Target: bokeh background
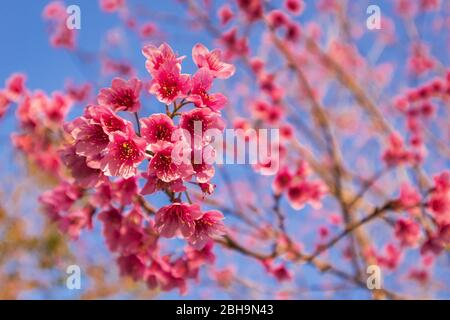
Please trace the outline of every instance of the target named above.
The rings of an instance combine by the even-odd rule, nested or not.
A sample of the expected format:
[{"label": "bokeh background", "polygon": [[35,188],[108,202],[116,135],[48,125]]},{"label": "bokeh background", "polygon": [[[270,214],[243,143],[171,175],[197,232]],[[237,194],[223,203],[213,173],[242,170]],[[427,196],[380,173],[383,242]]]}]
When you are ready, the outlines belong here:
[{"label": "bokeh background", "polygon": [[[10,134],[18,130],[13,110],[9,110],[0,127],[0,200],[2,211],[0,217],[0,297],[41,299],[80,298],[180,298],[179,292],[159,293],[151,292],[143,286],[119,277],[111,253],[107,250],[102,237],[100,224],[95,224],[93,231],[84,233],[76,242],[69,241],[48,224],[40,211],[37,198],[51,183],[14,151],[10,143]],[[182,70],[195,71],[190,55],[192,47],[200,41],[210,48],[218,45],[207,31],[195,24],[181,1],[149,1],[129,0],[129,5],[137,21],[153,21],[159,30],[151,37],[144,40],[128,29],[118,15],[102,13],[97,0],[66,1],[66,5],[75,4],[81,7],[81,29],[77,34],[77,52],[53,48],[49,42],[48,24],[42,19],[42,10],[49,1],[39,0],[2,1],[0,5],[0,80],[7,79],[13,72],[23,72],[27,77],[27,88],[50,92],[63,89],[69,80],[78,83],[95,80],[93,96],[98,88],[108,85],[113,75],[103,73],[99,56],[105,54],[119,61],[125,60],[134,67],[140,79],[149,79],[141,52],[142,44],[168,42],[177,53],[188,56]],[[199,283],[192,283],[185,298],[193,299],[206,298],[268,298],[288,296],[290,291],[295,298],[317,298],[368,299],[372,294],[365,289],[345,284],[331,275],[322,274],[309,265],[291,266],[294,277],[290,283],[282,284],[267,276],[261,264],[217,248],[217,269],[233,266],[242,279],[237,280],[238,290],[228,291],[217,285],[211,270],[204,268]],[[348,14],[353,23],[361,26],[359,32],[363,33],[355,43],[361,55],[379,65],[388,62],[395,66],[389,83],[382,95],[392,96],[423,81],[411,76],[402,66],[408,53],[410,40],[403,24],[394,12],[393,1],[361,1],[350,6]],[[393,290],[397,289],[425,295],[428,289],[434,298],[450,299],[450,256],[446,252],[435,265],[431,282],[426,285],[409,284],[404,270],[420,259],[419,252],[410,252],[404,259],[405,267],[399,267],[397,272],[386,272],[384,282]],[[450,45],[448,27],[434,33],[433,25],[440,22],[449,24],[450,10],[449,1],[443,0],[441,11],[417,16],[416,21],[434,56],[445,66],[450,66]],[[258,176],[248,167],[231,166],[226,168],[228,177],[239,182],[236,187],[241,198],[258,203],[269,202],[271,179]],[[317,240],[317,230],[325,220],[321,212],[305,208],[300,213],[293,211],[286,202],[281,204],[289,215],[289,230],[310,248]],[[369,3],[380,5],[382,14],[390,17],[395,25],[396,42],[376,53],[377,33],[386,30],[370,31],[364,27],[367,16],[365,9]],[[237,94],[229,97],[235,111],[245,114],[247,100],[241,97],[241,92],[252,91],[253,85],[240,62],[236,61],[238,71],[235,77],[217,87]],[[359,155],[379,158],[380,146],[376,143],[364,143],[351,136],[342,143],[345,158],[355,162]],[[300,22],[315,21],[325,33],[334,33],[327,18],[317,12],[314,1],[306,1],[306,11],[296,19]],[[83,271],[82,289],[70,291],[65,286],[65,268],[71,264],[79,264]],[[430,151],[425,168],[450,168],[450,162]],[[265,51],[260,47],[261,37],[256,26],[248,35],[250,46],[255,53]],[[143,114],[161,111],[161,105],[152,97],[144,95]],[[391,236],[374,224],[372,232],[380,243]],[[214,179],[219,187],[217,192],[226,199],[227,191],[220,187],[223,177],[219,175]],[[334,252],[331,257],[337,264],[348,265],[339,252]],[[84,105],[75,105],[71,112],[71,118],[81,114]],[[373,172],[381,167],[374,161],[363,164]],[[114,38],[120,39],[120,46],[115,47],[109,42]],[[299,111],[297,116],[307,118],[307,111]],[[275,7],[282,4],[276,0],[267,2]],[[402,130],[400,120],[390,123]],[[326,207],[333,207],[333,200],[326,199]],[[329,105],[336,98],[331,96],[324,101]],[[366,79],[368,86],[374,80]],[[232,121],[232,116],[227,114],[228,120]],[[226,217],[231,223],[234,217]],[[216,22],[218,17],[210,16]]]}]

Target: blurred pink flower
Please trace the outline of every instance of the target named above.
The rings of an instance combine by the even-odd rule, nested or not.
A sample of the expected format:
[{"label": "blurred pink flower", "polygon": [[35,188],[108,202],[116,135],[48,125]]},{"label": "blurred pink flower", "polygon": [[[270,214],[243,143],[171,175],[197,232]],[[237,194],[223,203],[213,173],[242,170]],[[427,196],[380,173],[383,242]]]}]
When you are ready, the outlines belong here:
[{"label": "blurred pink flower", "polygon": [[104,11],[109,13],[117,11],[122,8],[125,7],[125,0],[99,0],[100,4],[100,8]]},{"label": "blurred pink flower", "polygon": [[420,238],[420,227],[414,220],[410,219],[399,219],[395,225],[395,235],[400,241],[403,246],[413,246],[417,244]]},{"label": "blurred pink flower", "polygon": [[[157,178],[164,182],[171,182],[176,180],[181,179],[185,180],[191,177],[193,173],[193,169],[191,164],[184,161],[178,161],[177,159],[173,159],[175,144],[161,142],[152,146],[152,152],[154,152],[154,155],[150,161],[149,166],[149,175],[156,175]],[[188,146],[182,148],[187,150]]]},{"label": "blurred pink flower", "polygon": [[73,145],[65,147],[67,148],[61,150],[60,155],[63,163],[70,171],[72,176],[79,185],[87,188],[97,186],[102,180],[103,175],[102,171],[98,169],[94,169],[88,166],[86,161],[86,157],[78,155],[76,152],[76,147]]},{"label": "blurred pink flower", "polygon": [[202,249],[206,244],[206,243],[210,241],[212,236],[219,236],[225,234],[225,228],[222,222],[224,218],[221,212],[214,210],[202,213],[204,214],[199,218],[194,220],[194,231],[188,240],[193,247],[198,250]]}]

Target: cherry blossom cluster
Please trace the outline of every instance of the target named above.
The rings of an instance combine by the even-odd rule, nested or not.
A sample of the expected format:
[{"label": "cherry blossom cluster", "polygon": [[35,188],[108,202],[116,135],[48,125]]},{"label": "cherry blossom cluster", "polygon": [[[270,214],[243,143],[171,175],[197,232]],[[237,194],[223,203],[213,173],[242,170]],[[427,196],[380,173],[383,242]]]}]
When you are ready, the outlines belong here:
[{"label": "cherry blossom cluster", "polygon": [[[195,183],[203,192],[212,193],[214,188],[210,181],[214,174],[214,167],[203,162],[194,163],[194,153],[208,146],[208,137],[202,135],[201,145],[186,145],[186,141],[174,139],[174,133],[180,128],[192,135],[197,134],[194,130],[195,122],[201,123],[203,132],[212,128],[223,130],[224,124],[219,111],[227,103],[223,94],[209,92],[215,78],[229,78],[234,72],[234,67],[220,60],[220,50],[210,51],[200,43],[193,48],[192,57],[199,70],[192,76],[181,73],[181,63],[185,57],[178,57],[166,43],[158,47],[144,46],[143,53],[147,60],[146,67],[152,78],[148,91],[166,106],[166,113],[158,113],[139,119],[138,112],[141,108],[140,95],[142,84],[140,80],[133,78],[127,81],[119,78],[114,79],[110,88],[101,89],[97,99],[98,105],[89,105],[82,116],[65,125],[65,130],[74,141],[62,153],[62,158],[77,184],[86,188],[94,187],[96,192],[91,200],[95,206],[103,209],[101,216],[105,226],[105,235],[111,248],[120,252],[119,265],[133,274],[134,279],[143,279],[149,283],[160,283],[162,288],[168,288],[164,279],[160,279],[149,270],[136,274],[136,261],[142,260],[142,266],[157,263],[154,259],[158,237],[172,238],[180,234],[195,250],[203,250],[213,237],[224,234],[223,215],[217,210],[202,212],[198,204],[192,203],[187,193],[186,183]],[[155,211],[154,220],[143,218],[137,203],[144,196],[158,191],[166,193],[171,203]],[[182,152],[192,152],[192,163],[176,163],[173,157],[179,144],[183,144]],[[123,223],[115,221],[123,215],[112,205],[117,200],[121,208],[133,205],[133,209],[126,216]],[[132,123],[117,115],[119,111],[136,114],[137,132]],[[125,248],[119,244],[123,231],[127,244]],[[136,242],[130,250],[129,236],[136,237]],[[138,168],[147,162],[147,170],[141,174]],[[145,179],[145,185],[139,189],[139,176]],[[79,220],[79,229],[90,225]],[[119,237],[107,236],[113,234],[116,224]],[[128,220],[133,228],[130,235],[127,230]],[[182,201],[182,193],[186,193],[188,203]],[[159,267],[170,273],[170,267]],[[192,110],[185,110],[187,105],[193,105]],[[112,176],[120,179],[111,181]],[[43,203],[50,203],[43,197]],[[100,199],[98,204],[94,199]]]},{"label": "cherry blossom cluster", "polygon": [[310,171],[308,164],[304,161],[300,161],[293,174],[287,166],[280,169],[273,181],[272,188],[275,194],[279,196],[285,193],[290,204],[294,209],[298,210],[302,209],[304,205],[308,203],[317,209],[321,207],[321,198],[326,194],[327,190],[326,186],[321,181],[309,179]]},{"label": "cherry blossom cluster", "polygon": [[404,115],[407,124],[407,128],[411,135],[410,140],[410,144],[413,146],[419,147],[423,145],[424,136],[424,125],[431,119],[436,116],[438,107],[437,101],[447,102],[450,97],[450,73],[448,70],[446,77],[437,77],[422,85],[416,88],[408,90],[406,93],[396,98],[393,105]]},{"label": "cherry blossom cluster", "polygon": [[22,74],[12,74],[6,81],[4,89],[0,91],[0,118],[2,118],[5,114],[12,103],[17,103],[22,97],[25,93],[26,88],[25,87],[25,83],[26,77]]},{"label": "cherry blossom cluster", "polygon": [[[205,131],[213,128],[221,131],[226,127],[220,111],[228,101],[223,94],[210,92],[215,79],[227,79],[235,73],[234,65],[222,62],[220,50],[210,51],[199,43],[192,49],[192,58],[198,69],[194,75],[183,74],[180,67],[185,57],[178,57],[166,43],[158,47],[147,45],[142,51],[146,59],[145,65],[151,77],[147,90],[162,104],[162,112],[139,118],[142,108],[141,92],[144,86],[141,80],[134,77],[127,80],[120,78],[113,79],[110,87],[101,89],[97,97],[97,103],[88,105],[81,116],[66,122],[72,103],[84,101],[90,89],[88,85],[77,87],[72,84],[67,87],[67,93],[55,92],[50,98],[43,92],[29,92],[25,86],[25,77],[19,73],[10,77],[1,93],[2,116],[12,102],[18,103],[17,114],[23,133],[12,136],[15,146],[26,154],[38,166],[57,178],[59,184],[52,190],[43,193],[40,199],[46,214],[62,232],[74,239],[78,238],[82,230],[92,228],[95,215],[103,222],[105,239],[111,251],[117,253],[117,262],[122,274],[147,283],[149,287],[165,290],[177,288],[182,292],[186,291],[186,281],[197,277],[200,266],[206,262],[214,262],[213,240],[225,234],[222,213],[216,210],[202,211],[199,204],[191,201],[187,184],[196,186],[201,193],[212,194],[215,186],[211,181],[215,171],[213,166],[202,161],[194,162],[196,152],[202,154],[212,141]],[[160,238],[182,237],[187,243],[184,256],[175,259],[161,251]],[[164,193],[170,202],[156,211],[144,197],[155,193]],[[173,158],[179,146],[189,161],[176,162]],[[58,137],[51,138],[49,131],[62,136],[65,143],[61,149]],[[203,128],[200,132],[193,129],[198,124]],[[190,135],[200,135],[195,139],[188,139]],[[200,139],[199,145],[190,142]],[[177,131],[182,130],[183,134],[177,135]],[[125,118],[131,116],[131,121]]]},{"label": "cherry blossom cluster", "polygon": [[416,88],[408,90],[406,93],[398,97],[394,101],[394,107],[406,118],[406,127],[410,135],[407,143],[410,147],[407,147],[405,141],[397,132],[390,135],[388,147],[385,151],[383,157],[384,161],[389,165],[397,165],[403,163],[415,164],[422,161],[426,153],[426,148],[424,144],[424,129],[426,125],[438,112],[438,101],[447,102],[450,94],[450,72],[447,72],[446,77],[437,77],[422,85]]},{"label": "cherry blossom cluster", "polygon": [[[368,255],[375,256],[379,264],[392,270],[397,268],[402,260],[404,248],[420,247],[420,251],[424,258],[424,265],[430,265],[435,257],[442,253],[444,249],[450,242],[450,202],[449,197],[450,187],[450,171],[445,171],[440,174],[435,176],[433,186],[427,198],[424,202],[421,194],[411,186],[406,184],[402,185],[398,202],[399,207],[407,211],[407,215],[399,218],[395,221],[394,230],[394,235],[398,239],[399,247],[393,243],[388,243],[384,249],[384,254],[377,254],[375,250],[368,252]],[[428,209],[436,225],[426,224],[423,223],[423,213],[420,203],[423,201],[423,207]]]},{"label": "cherry blossom cluster", "polygon": [[[396,270],[404,258],[405,252],[408,248],[420,248],[420,252],[422,256],[422,268],[414,268],[410,270],[409,277],[420,282],[427,280],[429,274],[427,270],[432,265],[434,260],[443,252],[450,242],[449,234],[450,226],[450,199],[449,194],[450,172],[447,170],[433,177],[433,184],[428,193],[424,194],[409,184],[405,183],[401,185],[399,197],[394,201],[392,209],[406,212],[406,214],[398,217],[393,221],[393,232],[397,242],[388,242],[381,251],[371,247],[364,253],[367,258],[376,260],[377,264],[391,270]],[[429,217],[431,220],[427,221]]]},{"label": "cherry blossom cluster", "polygon": [[12,75],[7,79],[5,88],[0,93],[1,108],[0,117],[4,116],[8,108],[14,104],[17,105],[16,115],[21,131],[20,133],[15,133],[11,136],[12,144],[19,150],[25,153],[32,162],[40,167],[45,173],[55,177],[61,177],[63,173],[57,147],[54,142],[60,139],[56,136],[50,136],[49,132],[58,131],[62,126],[64,120],[70,110],[74,100],[65,93],[56,91],[49,96],[42,91],[36,91],[32,92],[26,88],[25,82],[26,78],[24,74],[17,73]]}]

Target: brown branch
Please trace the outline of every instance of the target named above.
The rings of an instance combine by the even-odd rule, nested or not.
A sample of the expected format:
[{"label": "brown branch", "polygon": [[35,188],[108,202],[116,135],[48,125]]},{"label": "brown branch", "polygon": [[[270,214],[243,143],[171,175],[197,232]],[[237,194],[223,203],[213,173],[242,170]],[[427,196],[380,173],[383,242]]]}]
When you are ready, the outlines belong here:
[{"label": "brown branch", "polygon": [[360,220],[348,226],[338,235],[325,244],[319,247],[312,255],[308,257],[308,260],[313,260],[322,253],[332,247],[343,238],[350,234],[355,230],[361,226],[372,220],[380,215],[384,212],[394,208],[395,201],[389,201],[384,205],[380,207],[375,208],[372,213],[368,215]]},{"label": "brown branch", "polygon": [[[360,277],[351,275],[344,271],[331,265],[327,262],[320,260],[316,258],[309,260],[297,250],[291,247],[291,251],[294,255],[294,261],[308,263],[312,265],[319,271],[323,273],[330,273],[344,280],[354,283],[362,288],[367,289],[367,284]],[[221,239],[216,239],[215,242],[229,249],[234,250],[244,255],[252,257],[262,262],[263,260],[277,258],[278,254],[275,250],[272,253],[266,254],[253,251],[241,245],[229,236],[226,236]],[[377,291],[381,294],[391,299],[403,299],[402,297],[386,289],[378,289]]]},{"label": "brown branch", "polygon": [[319,47],[312,38],[307,38],[306,43],[306,48],[319,57],[325,67],[334,73],[341,84],[345,86],[352,94],[361,107],[362,107],[372,115],[375,127],[382,131],[383,133],[388,134],[393,131],[389,124],[385,120],[378,108],[365,92],[351,76],[333,59],[323,51]]},{"label": "brown branch", "polygon": [[136,199],[138,203],[147,213],[147,214],[152,215],[156,213],[157,209],[152,206],[147,202],[143,196],[137,196]]}]

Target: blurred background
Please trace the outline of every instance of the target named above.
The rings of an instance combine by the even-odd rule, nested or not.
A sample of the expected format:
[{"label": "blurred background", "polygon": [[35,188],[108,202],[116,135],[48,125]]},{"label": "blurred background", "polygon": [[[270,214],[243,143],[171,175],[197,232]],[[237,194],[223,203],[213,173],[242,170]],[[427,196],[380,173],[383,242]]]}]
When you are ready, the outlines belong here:
[{"label": "blurred background", "polygon": [[[11,107],[1,121],[0,184],[0,298],[62,299],[123,298],[203,299],[256,298],[310,298],[369,299],[373,296],[369,290],[347,283],[308,264],[285,263],[292,274],[291,281],[281,282],[267,274],[261,263],[218,247],[215,251],[217,260],[214,266],[202,269],[199,280],[190,284],[187,293],[182,297],[177,291],[163,292],[149,290],[145,285],[119,276],[113,254],[106,249],[99,222],[95,223],[92,231],[83,232],[79,240],[71,241],[56,230],[41,212],[37,199],[42,192],[53,187],[55,182],[11,146],[11,134],[20,130],[14,115],[15,109]],[[69,119],[79,116],[88,102],[94,101],[99,89],[108,86],[115,75],[126,77],[134,74],[144,81],[150,80],[141,51],[144,44],[169,43],[176,53],[187,56],[182,72],[192,73],[196,70],[191,58],[192,47],[199,42],[210,48],[223,47],[214,30],[224,31],[231,26],[222,26],[216,11],[225,4],[235,7],[235,1],[198,1],[199,8],[205,11],[216,29],[209,28],[189,9],[186,1],[150,1],[128,0],[126,13],[104,13],[97,0],[66,1],[65,5],[78,5],[81,10],[81,29],[76,31],[76,46],[71,49],[56,47],[50,43],[51,26],[43,17],[43,11],[49,0],[17,0],[1,2],[0,39],[2,46],[0,64],[0,80],[5,80],[13,73],[20,72],[26,75],[27,88],[47,92],[62,91],[73,85],[90,83],[92,87],[85,102],[73,104]],[[396,1],[336,1],[346,8],[344,18],[355,54],[344,68],[355,73],[361,64],[370,66],[371,72],[358,74],[356,79],[375,96],[380,111],[399,132],[406,133],[404,120],[393,112],[392,102],[394,97],[435,77],[434,71],[424,75],[411,75],[406,62],[411,53],[411,27],[395,10]],[[369,178],[383,167],[380,156],[385,142],[371,135],[367,118],[355,116],[355,99],[341,93],[342,87],[331,86],[321,98],[329,111],[340,110],[342,117],[335,117],[343,158],[351,169]],[[445,251],[429,269],[413,278],[410,271],[420,271],[424,261],[419,249],[404,252],[401,264],[394,270],[383,270],[383,283],[392,290],[416,297],[450,299],[450,256]],[[214,181],[217,185],[216,198],[228,204],[231,196],[225,185],[231,179],[238,194],[237,204],[244,207],[254,205],[270,209],[272,205],[271,177],[261,177],[249,166],[236,166],[219,169]],[[280,203],[288,218],[287,230],[309,251],[321,241],[320,231],[337,235],[340,227],[329,222],[340,210],[334,199],[325,197],[322,209],[316,210],[308,206],[297,212],[285,201]],[[450,64],[450,2],[442,0],[438,10],[419,13],[413,18],[418,35],[429,47],[429,53],[444,71]],[[260,95],[258,85],[249,73],[244,61],[235,57],[231,60],[238,67],[235,77],[216,84],[215,91],[224,92],[229,98],[229,106],[223,111],[230,129],[238,118],[252,119],[251,101]],[[279,58],[272,58],[271,41],[259,23],[247,25],[242,17],[236,17],[234,22],[240,35],[247,39],[251,54],[273,63],[266,68],[281,71],[280,82],[289,93],[297,91]],[[306,1],[303,14],[291,17],[302,26],[302,33],[317,27],[327,45],[342,36],[342,23],[319,5],[332,6],[333,1]],[[450,135],[447,103],[437,111],[437,122],[428,128],[448,152]],[[437,148],[428,148],[423,170],[431,175],[450,168],[449,158],[442,156]],[[398,195],[399,186],[396,181],[415,181],[408,172],[399,170],[376,182],[376,186],[391,195]],[[376,221],[367,230],[378,249],[393,239],[392,231],[384,221]],[[382,18],[390,21],[379,30],[366,29],[367,8],[370,3],[381,7]],[[82,272],[82,290],[66,289],[66,268],[73,264],[80,265]],[[324,256],[343,268],[350,268],[345,256],[346,245],[341,243],[336,250]],[[308,124],[312,121],[308,109],[302,107],[286,115],[288,123],[297,128],[299,117]],[[321,84],[329,81],[330,73],[312,68],[308,72],[321,95],[325,91]],[[154,97],[144,93],[142,115],[164,111]],[[296,131],[297,139],[314,153],[319,148]],[[283,8],[283,1],[272,0],[264,2],[268,9]],[[239,220],[225,212],[228,225],[238,224]],[[288,104],[296,105],[296,94],[287,95]],[[266,217],[260,223],[275,223],[275,217]],[[308,59],[302,50],[298,49],[299,59]],[[152,204],[162,204],[162,198],[155,197]],[[370,201],[377,204],[377,199],[374,195]],[[346,48],[341,53],[346,58]]]}]

